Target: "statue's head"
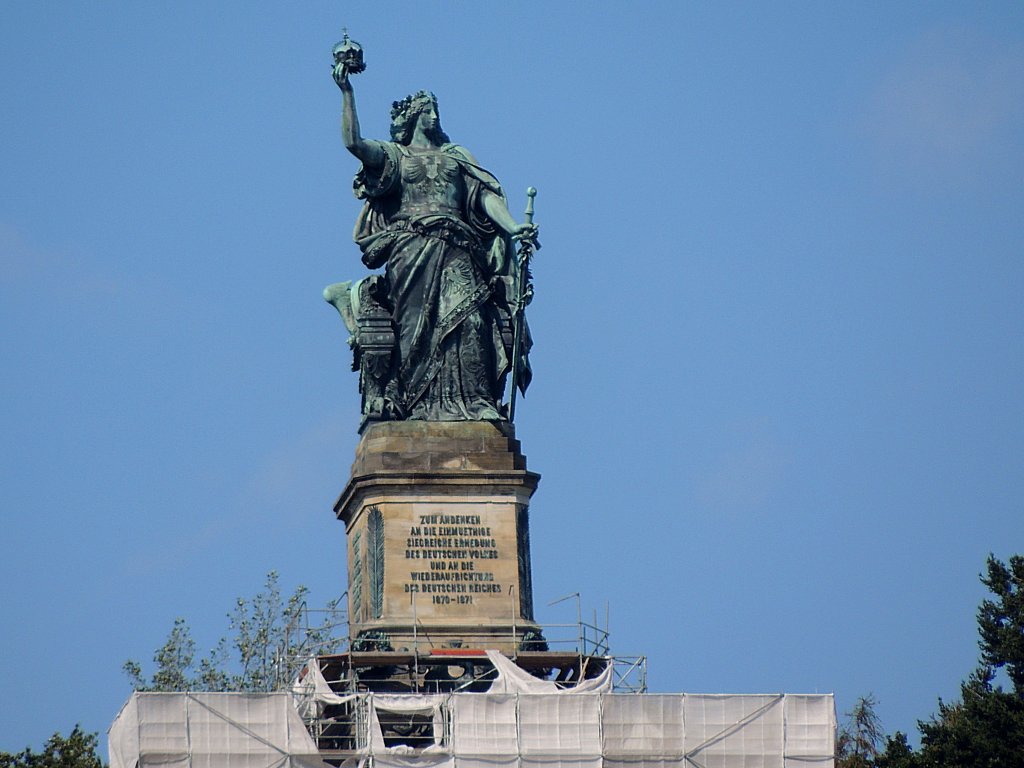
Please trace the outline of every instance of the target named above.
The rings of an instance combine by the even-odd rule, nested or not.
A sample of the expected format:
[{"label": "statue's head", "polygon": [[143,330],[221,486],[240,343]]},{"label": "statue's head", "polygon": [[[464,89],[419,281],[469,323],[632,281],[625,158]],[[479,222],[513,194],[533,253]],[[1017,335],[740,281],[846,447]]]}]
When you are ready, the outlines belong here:
[{"label": "statue's head", "polygon": [[[420,91],[415,94],[408,96],[400,101],[393,102],[391,113],[391,136],[394,141],[407,146],[412,139],[413,133],[421,114],[433,110],[436,117],[437,111],[437,100],[433,93],[426,91]],[[430,126],[425,127],[426,136],[437,145],[448,143],[450,139],[440,126],[439,118]]]}]

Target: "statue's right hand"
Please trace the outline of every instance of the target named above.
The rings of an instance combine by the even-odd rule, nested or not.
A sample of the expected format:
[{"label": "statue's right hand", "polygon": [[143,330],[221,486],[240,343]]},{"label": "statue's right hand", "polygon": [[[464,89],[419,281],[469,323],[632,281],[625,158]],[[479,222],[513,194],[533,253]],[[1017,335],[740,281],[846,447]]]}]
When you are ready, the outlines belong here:
[{"label": "statue's right hand", "polygon": [[337,63],[333,69],[333,77],[337,85],[342,91],[351,90],[351,84],[349,80],[347,66],[343,63]]}]

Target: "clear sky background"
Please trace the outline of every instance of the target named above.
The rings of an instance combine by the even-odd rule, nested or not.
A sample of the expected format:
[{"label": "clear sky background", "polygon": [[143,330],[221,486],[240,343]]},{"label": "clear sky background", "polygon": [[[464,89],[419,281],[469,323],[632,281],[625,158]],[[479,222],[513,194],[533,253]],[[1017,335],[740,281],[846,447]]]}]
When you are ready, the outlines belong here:
[{"label": "clear sky background", "polygon": [[835,692],[840,716],[860,694],[875,693],[885,728],[909,730],[957,691],[977,659],[975,609],[985,593],[977,578],[988,554],[1024,553],[1024,6],[1020,2],[492,3],[7,2],[0,5],[0,500],[3,518],[0,750],[16,750],[76,724],[104,732],[130,691],[120,666],[129,657],[148,662],[177,616],[188,617],[201,650],[223,636],[235,597],[255,594],[272,568],[289,590],[303,582],[320,604],[345,590],[344,531],[330,510],[354,455],[359,404],[342,322],[320,296],[323,285],[364,275],[350,232],[359,207],[350,190],[356,162],[341,145],[330,52],[344,24],[365,49],[368,70],[354,80],[364,135],[386,138],[390,102],[422,87],[438,94],[444,128],[502,179],[518,219],[533,184],[543,247],[536,261],[534,382],[516,424],[531,467],[544,476],[531,509],[535,596],[542,622],[574,621],[575,605],[546,603],[579,590],[586,613],[610,604],[613,651],[648,655],[651,690],[699,692]]}]

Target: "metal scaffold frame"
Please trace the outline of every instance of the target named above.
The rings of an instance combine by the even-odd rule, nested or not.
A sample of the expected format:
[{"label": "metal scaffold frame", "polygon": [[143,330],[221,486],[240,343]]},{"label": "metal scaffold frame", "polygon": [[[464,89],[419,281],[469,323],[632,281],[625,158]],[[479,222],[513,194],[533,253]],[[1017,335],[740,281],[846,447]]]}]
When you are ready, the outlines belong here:
[{"label": "metal scaffold frame", "polygon": [[[495,677],[495,670],[486,660],[483,649],[435,647],[428,634],[413,632],[413,648],[395,651],[386,647],[378,650],[353,645],[346,609],[346,592],[329,609],[312,609],[303,603],[285,631],[283,640],[276,654],[281,689],[297,678],[310,659],[318,657],[323,675],[333,691],[351,693],[379,690],[427,693],[484,690]],[[599,627],[596,610],[592,623],[583,620],[576,593],[577,619],[575,623],[540,624],[543,640],[520,642],[521,649],[510,656],[516,664],[540,679],[551,679],[564,689],[601,673],[609,665],[613,667],[613,687],[618,692],[646,692],[646,656],[615,656],[610,653],[610,634],[606,625]],[[458,676],[434,674],[440,666],[452,667],[463,666],[463,673]],[[513,624],[509,644],[515,647],[517,635]],[[415,628],[417,619],[410,617]]]}]

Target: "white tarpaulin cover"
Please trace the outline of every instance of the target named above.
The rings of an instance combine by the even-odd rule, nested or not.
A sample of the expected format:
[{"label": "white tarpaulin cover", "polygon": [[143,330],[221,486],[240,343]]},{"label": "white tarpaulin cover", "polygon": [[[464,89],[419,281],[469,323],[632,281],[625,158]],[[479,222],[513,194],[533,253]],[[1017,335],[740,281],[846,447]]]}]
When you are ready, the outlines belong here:
[{"label": "white tarpaulin cover", "polygon": [[329,704],[342,704],[351,699],[354,694],[339,695],[334,692],[324,677],[318,660],[314,657],[309,660],[303,668],[301,674],[292,684],[292,692],[299,698],[312,698],[320,703]]},{"label": "white tarpaulin cover", "polygon": [[596,677],[583,680],[569,688],[561,688],[556,682],[537,678],[521,668],[507,657],[495,650],[486,650],[487,657],[499,674],[489,688],[487,693],[544,693],[575,694],[612,692],[612,665],[610,664]]},{"label": "white tarpaulin cover", "polygon": [[[353,752],[353,765],[368,760],[378,768],[832,768],[836,722],[833,695],[771,695],[549,693],[468,693],[429,695],[351,694],[342,701],[364,713],[350,721],[360,729],[352,743],[366,746]],[[110,768],[144,768],[157,765],[175,768],[304,768],[322,765],[289,694],[134,694],[110,730]],[[380,723],[388,713],[416,715],[433,728],[424,748],[415,749],[405,744],[387,747]]]},{"label": "white tarpaulin cover", "polygon": [[299,716],[290,693],[251,694],[231,693],[134,693],[118,715],[108,733],[110,768],[147,768],[154,765],[163,768],[324,768],[316,745]]},{"label": "white tarpaulin cover", "polygon": [[[551,692],[547,693],[462,693],[445,696],[417,697],[423,702],[416,711],[432,714],[435,727],[433,744],[416,756],[406,747],[384,748],[380,733],[371,733],[360,742],[370,746],[363,752],[382,768],[661,768],[832,768],[836,725],[833,695],[612,694]],[[389,706],[391,697],[372,695],[366,702],[371,711]],[[371,715],[367,727],[376,728],[376,721]]]},{"label": "white tarpaulin cover", "polygon": [[708,695],[686,697],[683,710],[684,733],[684,754],[707,768],[736,765],[740,760],[746,768],[758,768],[783,765],[784,735],[782,695]]},{"label": "white tarpaulin cover", "polygon": [[[442,746],[445,731],[443,704],[448,697],[444,695],[408,694],[375,694],[372,698],[372,706],[369,713],[370,743],[371,750],[376,753],[388,752],[394,754],[424,754],[436,752],[446,753]],[[417,751],[406,745],[388,748],[385,744],[379,721],[379,712],[422,715],[431,719],[433,727],[433,743]]]},{"label": "white tarpaulin cover", "polygon": [[516,758],[519,752],[517,717],[517,696],[510,694],[487,694],[483,695],[456,695],[451,698],[452,726],[452,744],[458,744],[458,754],[465,757],[479,757],[494,760]]},{"label": "white tarpaulin cover", "polygon": [[[834,742],[836,727],[833,695],[829,694],[822,695],[784,696],[783,713],[785,732],[785,768],[798,768],[805,766],[826,764],[831,766],[835,746]],[[822,712],[827,709],[831,716],[831,721],[827,726],[821,722]]]},{"label": "white tarpaulin cover", "polygon": [[684,697],[676,695],[641,695],[626,694],[605,696],[602,700],[602,754],[625,759],[636,757],[671,757],[683,754],[683,731],[680,725],[683,721],[683,707]]},{"label": "white tarpaulin cover", "polygon": [[337,705],[346,703],[357,694],[338,695],[332,690],[324,677],[318,660],[314,657],[307,662],[298,678],[292,683],[292,692],[295,698],[299,702],[298,709],[300,716],[304,718],[314,718],[322,713],[324,705]]}]

